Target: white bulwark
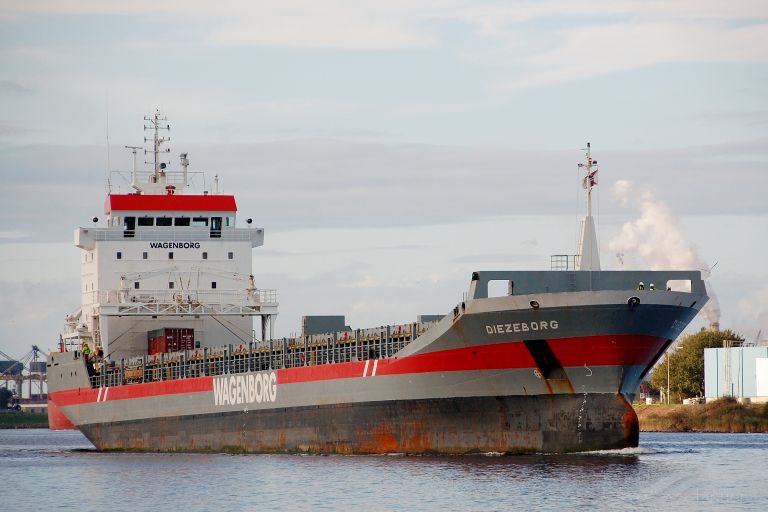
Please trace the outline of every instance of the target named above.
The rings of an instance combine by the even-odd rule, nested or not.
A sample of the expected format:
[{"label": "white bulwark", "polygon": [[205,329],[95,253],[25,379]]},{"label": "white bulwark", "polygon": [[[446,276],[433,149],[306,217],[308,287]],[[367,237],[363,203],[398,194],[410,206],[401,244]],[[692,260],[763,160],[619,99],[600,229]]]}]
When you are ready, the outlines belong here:
[{"label": "white bulwark", "polygon": [[[73,242],[81,251],[81,307],[66,318],[67,328],[61,342],[71,348],[78,348],[87,343],[92,351],[101,348],[110,359],[118,360],[147,354],[149,339],[160,330],[193,329],[193,348],[247,343],[257,338],[262,339],[271,334],[278,309],[276,290],[257,287],[252,274],[252,249],[264,244],[264,229],[251,226],[251,219],[238,228],[237,209],[234,196],[218,193],[218,178],[213,191],[200,194],[188,194],[187,154],[181,154],[181,171],[170,172],[170,162],[160,161],[167,151],[160,146],[169,140],[158,136],[159,130],[168,129],[159,113],[144,119],[150,123],[145,129],[155,130],[154,147],[144,152],[154,155],[153,170],[145,172],[132,171],[133,194],[108,194],[105,203],[105,221],[94,220],[94,226],[76,228]],[[253,316],[261,316],[261,328],[258,336],[253,327]]]}]

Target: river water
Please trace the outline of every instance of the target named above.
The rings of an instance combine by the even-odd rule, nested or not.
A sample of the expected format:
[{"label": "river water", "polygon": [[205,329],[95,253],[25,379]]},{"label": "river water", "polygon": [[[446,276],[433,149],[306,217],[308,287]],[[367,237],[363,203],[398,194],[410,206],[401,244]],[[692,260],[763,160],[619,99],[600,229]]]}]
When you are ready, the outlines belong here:
[{"label": "river water", "polygon": [[184,454],[99,454],[79,432],[53,432],[46,429],[0,430],[0,470],[4,510],[168,511],[289,510],[343,510],[366,511],[389,510],[559,510],[575,508],[594,510],[768,510],[768,434],[642,433],[641,448],[573,455],[425,457],[417,456],[332,456]]}]

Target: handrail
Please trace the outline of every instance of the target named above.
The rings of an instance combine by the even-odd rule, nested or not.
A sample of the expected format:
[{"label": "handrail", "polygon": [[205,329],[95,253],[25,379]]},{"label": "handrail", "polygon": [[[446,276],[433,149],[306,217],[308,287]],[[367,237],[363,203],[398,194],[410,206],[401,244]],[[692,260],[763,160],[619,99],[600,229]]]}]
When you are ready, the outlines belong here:
[{"label": "handrail", "polygon": [[[143,241],[173,242],[182,241],[202,241],[211,239],[211,229],[207,227],[146,227],[138,226],[132,230],[126,230],[123,226],[107,228],[82,228],[97,241],[117,241],[128,239]],[[234,241],[250,241],[264,233],[260,228],[253,229],[249,228],[232,228],[226,227],[215,231],[215,240]]]},{"label": "handrail", "polygon": [[90,362],[93,375],[89,378],[93,387],[106,387],[159,381],[280,369],[378,359],[392,358],[432,326],[436,322],[408,324],[302,336],[265,341],[255,341],[245,344],[223,346],[136,357],[129,360]]},{"label": "handrail", "polygon": [[273,304],[277,303],[277,289],[255,289],[252,294],[247,290],[204,290],[196,289],[192,290],[174,289],[128,289],[120,290],[112,289],[110,290],[96,290],[92,292],[86,292],[92,304],[119,304],[138,303],[181,304],[207,304],[234,305]]}]

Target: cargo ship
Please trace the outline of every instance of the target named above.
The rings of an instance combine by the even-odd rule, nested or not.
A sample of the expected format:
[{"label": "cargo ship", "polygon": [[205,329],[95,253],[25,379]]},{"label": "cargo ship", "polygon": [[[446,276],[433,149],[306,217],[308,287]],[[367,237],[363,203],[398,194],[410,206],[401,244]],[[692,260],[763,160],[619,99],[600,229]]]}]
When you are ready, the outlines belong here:
[{"label": "cargo ship", "polygon": [[[178,172],[169,170],[166,118],[158,112],[146,117],[145,129],[152,130],[149,169],[137,170],[135,148],[130,194],[108,193],[105,204],[106,220],[75,229],[74,242],[81,254],[82,304],[68,319],[59,350],[48,355],[49,411],[51,428],[77,428],[100,450],[155,451],[223,451],[265,453],[420,454],[571,452],[638,446],[638,419],[630,403],[642,378],[709,299],[699,271],[601,271],[591,203],[598,167],[587,147],[583,181],[588,205],[576,254],[551,256],[549,271],[478,270],[468,275],[469,286],[463,302],[446,305],[447,315],[418,316],[413,323],[350,329],[342,317],[304,317],[301,334],[289,338],[273,336],[278,303],[276,290],[257,287],[252,271],[252,251],[264,243],[264,230],[238,218],[235,196],[218,193],[218,176],[208,192],[190,194],[187,154],[181,154]],[[501,281],[505,294],[489,297],[489,283]]]}]

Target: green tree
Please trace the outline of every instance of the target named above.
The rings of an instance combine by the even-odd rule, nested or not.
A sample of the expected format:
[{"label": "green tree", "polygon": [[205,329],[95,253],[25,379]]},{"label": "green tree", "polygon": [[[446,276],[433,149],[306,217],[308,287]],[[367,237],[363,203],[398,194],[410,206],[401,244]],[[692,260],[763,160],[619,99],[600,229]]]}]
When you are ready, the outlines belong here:
[{"label": "green tree", "polygon": [[[743,340],[742,336],[730,330],[720,331],[705,330],[692,334],[685,335],[680,341],[676,349],[669,353],[669,386],[671,395],[676,395],[681,399],[704,395],[704,348],[723,347],[723,340]],[[667,389],[667,358],[663,357],[658,365],[654,368],[649,383],[656,389]]]},{"label": "green tree", "polygon": [[0,388],[0,409],[4,409],[8,408],[8,405],[13,395],[11,391],[6,388]]}]

